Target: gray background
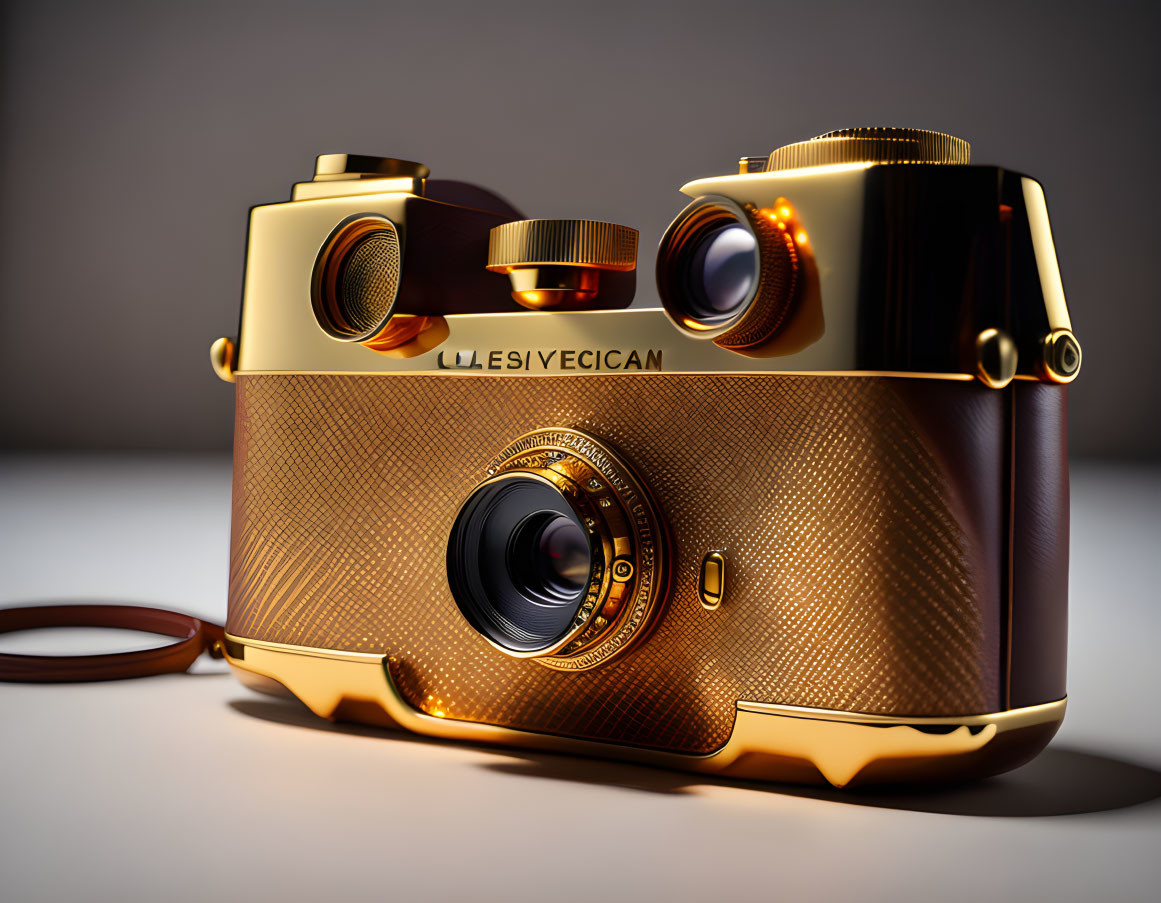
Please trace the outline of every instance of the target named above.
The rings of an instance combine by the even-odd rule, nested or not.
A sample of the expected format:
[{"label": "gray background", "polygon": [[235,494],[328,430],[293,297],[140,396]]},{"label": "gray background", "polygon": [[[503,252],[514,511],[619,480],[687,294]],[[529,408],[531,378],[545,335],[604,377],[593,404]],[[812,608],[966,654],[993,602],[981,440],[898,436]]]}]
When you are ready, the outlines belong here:
[{"label": "gray background", "polygon": [[[1155,374],[1161,311],[1154,277],[1158,240],[1157,4],[963,4],[929,5],[699,2],[695,4],[297,3],[164,4],[11,2],[5,5],[0,244],[0,443],[17,448],[226,449],[231,432],[232,393],[209,374],[206,348],[214,337],[235,332],[247,206],[286,198],[292,181],[309,177],[314,154],[340,150],[425,160],[439,177],[480,182],[506,195],[529,215],[599,217],[639,227],[646,256],[681,203],[677,187],[691,178],[729,171],[737,158],[837,127],[866,124],[916,125],[955,133],[972,141],[974,161],[999,163],[1038,176],[1046,188],[1074,324],[1085,350],[1085,370],[1072,392],[1072,443],[1077,455],[1161,460],[1161,382]],[[653,302],[648,279],[639,300]]]}]

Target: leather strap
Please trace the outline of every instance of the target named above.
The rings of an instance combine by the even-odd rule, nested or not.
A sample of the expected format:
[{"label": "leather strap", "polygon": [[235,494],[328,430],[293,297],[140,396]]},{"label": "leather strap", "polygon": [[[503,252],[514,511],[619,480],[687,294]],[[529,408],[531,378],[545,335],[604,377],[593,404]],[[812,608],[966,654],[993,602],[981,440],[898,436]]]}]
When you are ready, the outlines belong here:
[{"label": "leather strap", "polygon": [[90,604],[63,605],[25,606],[0,609],[0,633],[52,627],[91,627],[135,630],[179,638],[177,642],[157,648],[128,652],[75,656],[31,655],[0,653],[0,682],[82,682],[130,678],[186,671],[204,651],[216,658],[223,658],[224,632],[222,626],[172,611],[129,605]]}]

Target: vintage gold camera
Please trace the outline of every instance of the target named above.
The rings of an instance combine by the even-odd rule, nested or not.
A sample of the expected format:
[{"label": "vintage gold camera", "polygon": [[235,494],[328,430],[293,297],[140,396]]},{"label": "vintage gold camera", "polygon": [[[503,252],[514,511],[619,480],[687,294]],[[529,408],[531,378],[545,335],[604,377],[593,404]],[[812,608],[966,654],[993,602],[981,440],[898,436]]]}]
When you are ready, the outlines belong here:
[{"label": "vintage gold camera", "polygon": [[344,155],[321,157],[315,180],[297,185],[291,201],[252,210],[240,338],[214,343],[213,365],[238,393],[227,657],[249,683],[282,685],[320,715],[389,725],[436,737],[621,758],[704,773],[840,785],[975,778],[1012,768],[1034,756],[1054,734],[1065,712],[1068,504],[1064,387],[1080,369],[1040,184],[997,166],[971,166],[966,142],[929,131],[875,128],[838,131],[741,161],[739,173],[692,181],[682,189],[692,199],[661,238],[655,270],[662,308],[632,308],[637,233],[606,222],[528,220],[486,190],[429,180],[422,164]]}]

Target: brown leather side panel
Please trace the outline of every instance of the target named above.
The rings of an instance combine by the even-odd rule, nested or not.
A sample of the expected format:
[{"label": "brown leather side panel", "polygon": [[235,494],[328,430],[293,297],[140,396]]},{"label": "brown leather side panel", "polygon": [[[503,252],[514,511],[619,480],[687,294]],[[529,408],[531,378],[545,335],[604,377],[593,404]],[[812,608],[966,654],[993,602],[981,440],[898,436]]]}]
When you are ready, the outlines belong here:
[{"label": "brown leather side panel", "polygon": [[[971,567],[976,580],[995,594],[998,604],[981,610],[987,633],[1002,643],[1006,632],[1007,562],[1005,545],[1008,527],[1007,484],[1007,435],[1003,394],[992,390],[964,391],[952,405],[948,403],[947,385],[938,380],[896,380],[895,391],[905,400],[912,419],[924,445],[938,462],[939,469],[948,481],[948,497],[958,520],[970,534],[982,538]],[[1000,675],[1003,680],[1003,652],[1001,648]]]},{"label": "brown leather side panel", "polygon": [[1066,679],[1069,537],[1069,483],[1066,440],[1066,387],[1054,385],[1022,382],[1013,384],[1013,459],[1012,601],[1010,643],[1010,705],[1016,708],[1060,699],[1066,694]]},{"label": "brown leather side panel", "polygon": [[[691,752],[708,752],[730,736],[737,699],[885,714],[945,716],[1001,709],[1001,527],[996,518],[1006,468],[989,443],[1004,430],[1004,395],[973,383],[858,377],[640,374],[582,377],[243,375],[238,378],[234,513],[228,630],[234,635],[291,644],[391,654],[397,662],[401,692],[416,706],[465,720]],[[672,532],[673,587],[654,632],[632,652],[592,671],[569,674],[503,655],[478,636],[459,615],[446,584],[446,539],[456,514],[492,459],[511,439],[535,429],[556,426],[586,431],[619,448],[650,485]],[[706,612],[695,594],[700,561],[708,549],[725,549],[729,570],[726,597],[719,610]]]}]

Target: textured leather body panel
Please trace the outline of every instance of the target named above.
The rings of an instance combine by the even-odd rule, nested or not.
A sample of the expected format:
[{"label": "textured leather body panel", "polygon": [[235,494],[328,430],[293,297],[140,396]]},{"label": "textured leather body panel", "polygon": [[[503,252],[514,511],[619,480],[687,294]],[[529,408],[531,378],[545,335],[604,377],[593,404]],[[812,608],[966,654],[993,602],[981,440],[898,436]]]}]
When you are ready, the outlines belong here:
[{"label": "textured leather body panel", "polygon": [[[882,714],[944,716],[1002,709],[1000,627],[1007,580],[999,578],[1006,532],[1001,516],[1008,467],[998,439],[1004,435],[1005,395],[974,383],[862,377],[632,374],[576,377],[492,377],[462,374],[365,376],[244,374],[238,378],[229,633],[279,643],[392,655],[401,692],[419,708],[466,720],[690,752],[708,752],[727,741],[738,699]],[[468,627],[449,596],[445,567],[446,539],[456,514],[492,458],[514,437],[550,425],[583,430],[619,448],[652,489],[672,533],[673,586],[654,632],[634,651],[592,671],[566,674],[501,654]],[[699,563],[710,548],[725,548],[730,576],[724,603],[712,613],[700,605],[696,592]]]},{"label": "textured leather body panel", "polygon": [[1066,690],[1069,529],[1069,481],[1066,444],[1066,391],[1065,387],[1033,383],[1014,385],[1012,568],[1010,706],[1027,706],[1063,698]]}]

